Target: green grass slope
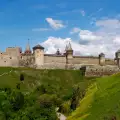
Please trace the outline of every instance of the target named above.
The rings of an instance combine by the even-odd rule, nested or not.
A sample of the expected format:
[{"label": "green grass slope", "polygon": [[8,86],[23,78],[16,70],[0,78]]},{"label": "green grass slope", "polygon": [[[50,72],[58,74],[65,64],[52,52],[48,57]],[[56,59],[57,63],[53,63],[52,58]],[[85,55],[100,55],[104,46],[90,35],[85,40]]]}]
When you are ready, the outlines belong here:
[{"label": "green grass slope", "polygon": [[[0,88],[5,87],[16,88],[16,84],[19,83],[20,83],[19,77],[21,72],[22,73],[23,73],[25,77],[24,83],[21,84],[21,91],[33,91],[38,86],[43,85],[48,86],[45,88],[48,88],[48,92],[51,94],[57,94],[63,98],[71,97],[72,93],[72,89],[74,86],[79,84],[81,87],[81,89],[86,89],[89,84],[91,84],[91,80],[83,78],[79,70],[39,70],[27,68],[16,68],[0,67]],[[1,74],[6,73],[8,74],[3,75]]]},{"label": "green grass slope", "polygon": [[[27,119],[36,120],[38,119],[43,120],[56,120],[56,114],[55,107],[59,108],[59,112],[60,112],[67,116],[71,114],[72,110],[73,110],[80,104],[78,104],[80,99],[82,99],[87,88],[93,83],[95,79],[93,78],[87,78],[83,77],[81,71],[79,70],[39,70],[27,68],[16,68],[0,67],[0,120],[5,120],[6,117],[10,120],[29,120]],[[24,75],[24,81],[20,81],[20,77],[21,73]],[[13,111],[15,110],[16,112]]]},{"label": "green grass slope", "polygon": [[82,101],[80,101],[80,105],[72,114],[67,120],[120,120],[120,74],[116,74],[118,75],[115,75],[107,77],[97,78],[97,81],[88,88],[86,95]]}]

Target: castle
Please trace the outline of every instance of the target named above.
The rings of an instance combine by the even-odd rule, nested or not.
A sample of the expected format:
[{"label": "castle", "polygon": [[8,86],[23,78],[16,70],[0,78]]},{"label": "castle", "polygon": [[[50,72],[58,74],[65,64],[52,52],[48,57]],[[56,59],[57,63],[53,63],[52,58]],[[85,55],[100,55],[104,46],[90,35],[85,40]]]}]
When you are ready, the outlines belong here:
[{"label": "castle", "polygon": [[82,65],[92,65],[107,66],[105,65],[118,66],[116,65],[120,66],[120,50],[119,50],[115,53],[116,57],[115,59],[106,59],[104,53],[100,53],[99,55],[95,57],[91,56],[74,56],[73,53],[74,52],[73,50],[70,41],[66,46],[65,51],[62,55],[58,49],[55,54],[45,54],[44,49],[45,48],[40,45],[37,45],[33,47],[33,50],[31,50],[29,43],[29,41],[24,52],[21,51],[23,50],[19,47],[8,47],[5,52],[1,52],[0,55],[0,66],[4,66],[21,67],[27,67],[44,68],[58,68],[63,69],[67,68],[78,67],[78,68]]}]

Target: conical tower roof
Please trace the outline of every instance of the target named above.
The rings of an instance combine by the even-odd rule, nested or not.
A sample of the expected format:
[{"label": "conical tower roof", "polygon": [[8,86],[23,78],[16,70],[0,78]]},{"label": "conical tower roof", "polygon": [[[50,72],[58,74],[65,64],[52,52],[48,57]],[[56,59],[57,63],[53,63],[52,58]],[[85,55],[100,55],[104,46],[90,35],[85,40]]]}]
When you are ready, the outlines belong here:
[{"label": "conical tower roof", "polygon": [[61,50],[57,49],[56,55],[61,55],[60,51]]},{"label": "conical tower roof", "polygon": [[68,44],[67,50],[72,50],[72,47],[70,41]]},{"label": "conical tower roof", "polygon": [[26,46],[26,51],[31,51],[30,48],[29,40],[28,38],[28,42]]},{"label": "conical tower roof", "polygon": [[44,47],[39,44],[35,46],[34,45],[33,50],[37,49],[41,49],[44,50]]},{"label": "conical tower roof", "polygon": [[120,52],[120,48],[119,50],[116,52]]},{"label": "conical tower roof", "polygon": [[68,49],[68,46],[66,44],[65,51],[69,50]]},{"label": "conical tower roof", "polygon": [[25,53],[31,53],[30,44],[29,45],[29,40],[28,38],[28,42],[26,46]]}]

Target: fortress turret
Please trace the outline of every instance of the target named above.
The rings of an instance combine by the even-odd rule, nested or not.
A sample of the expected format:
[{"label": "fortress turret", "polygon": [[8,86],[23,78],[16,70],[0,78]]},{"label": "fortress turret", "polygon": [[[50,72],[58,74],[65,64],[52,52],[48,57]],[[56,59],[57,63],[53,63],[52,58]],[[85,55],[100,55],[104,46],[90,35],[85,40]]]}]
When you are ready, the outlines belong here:
[{"label": "fortress turret", "polygon": [[118,50],[115,54],[116,60],[118,67],[120,67],[120,50]]},{"label": "fortress turret", "polygon": [[57,48],[56,55],[61,55],[60,50],[59,52],[59,48],[58,50]]},{"label": "fortress turret", "polygon": [[40,66],[44,64],[44,47],[43,47],[40,45],[35,45],[37,46],[33,47],[33,51],[35,58],[35,64],[38,66]]},{"label": "fortress turret", "polygon": [[74,58],[73,57],[73,51],[70,41],[67,47],[66,45],[66,54],[68,59]]},{"label": "fortress turret", "polygon": [[105,54],[104,53],[100,53],[99,56],[99,63],[101,66],[105,65]]}]

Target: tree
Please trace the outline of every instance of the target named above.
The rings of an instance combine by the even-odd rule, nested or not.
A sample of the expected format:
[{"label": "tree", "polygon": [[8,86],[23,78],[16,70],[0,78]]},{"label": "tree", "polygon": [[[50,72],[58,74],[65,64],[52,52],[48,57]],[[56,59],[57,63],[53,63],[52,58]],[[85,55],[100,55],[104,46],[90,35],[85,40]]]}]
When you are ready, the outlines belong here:
[{"label": "tree", "polygon": [[18,111],[19,109],[23,107],[24,103],[24,95],[20,92],[16,92],[12,91],[14,92],[12,93],[10,98],[10,102],[14,111]]},{"label": "tree", "polygon": [[79,85],[75,87],[73,91],[72,99],[71,100],[71,104],[70,108],[74,110],[77,109],[75,108],[79,105],[79,101],[81,98],[82,100],[85,95],[85,91],[80,89]]},{"label": "tree", "polygon": [[20,81],[24,81],[24,75],[22,74],[20,74]]}]

